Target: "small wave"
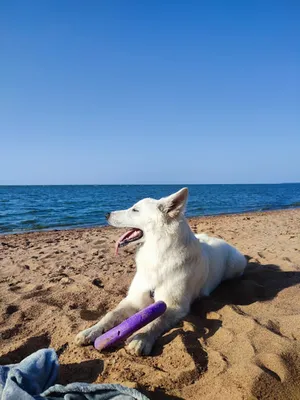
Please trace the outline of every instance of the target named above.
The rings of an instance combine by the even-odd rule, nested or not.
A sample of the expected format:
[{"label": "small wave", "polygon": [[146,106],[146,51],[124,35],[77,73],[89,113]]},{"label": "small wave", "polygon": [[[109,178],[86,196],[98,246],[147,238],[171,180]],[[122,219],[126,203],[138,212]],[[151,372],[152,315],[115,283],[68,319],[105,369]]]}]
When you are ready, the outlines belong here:
[{"label": "small wave", "polygon": [[290,204],[289,203],[289,207],[300,207],[300,201],[296,202],[294,202]]},{"label": "small wave", "polygon": [[68,216],[63,216],[61,219],[61,220],[66,221],[72,220],[76,220],[78,218],[75,216],[70,216],[66,215]]},{"label": "small wave", "polygon": [[206,209],[203,207],[191,207],[191,210],[189,211],[193,212],[198,211],[202,211]]},{"label": "small wave", "polygon": [[22,225],[34,224],[38,221],[35,219],[27,219],[29,220],[24,220],[19,223]]},{"label": "small wave", "polygon": [[275,205],[267,205],[261,208],[260,207],[260,211],[278,210],[283,209],[291,208],[296,207],[300,207],[300,202],[292,202],[294,203]]},{"label": "small wave", "polygon": [[12,225],[8,225],[0,224],[0,234],[7,234],[13,232],[18,228],[14,228],[14,226]]},{"label": "small wave", "polygon": [[272,210],[276,208],[276,206],[272,205],[267,205],[265,206],[260,208],[259,211],[267,211]]},{"label": "small wave", "polygon": [[33,224],[31,228],[31,229],[36,230],[43,230],[48,228],[48,227],[47,225],[39,224]]},{"label": "small wave", "polygon": [[39,209],[34,209],[30,211],[29,211],[26,213],[34,214],[49,213],[57,211],[53,208],[51,208],[45,209],[41,208]]},{"label": "small wave", "polygon": [[57,211],[52,208],[46,209],[42,209],[43,208],[39,209],[34,209],[18,212],[12,211],[8,213],[5,214],[10,215],[12,215],[16,217],[22,217],[28,215],[34,215],[52,213],[50,212]]}]

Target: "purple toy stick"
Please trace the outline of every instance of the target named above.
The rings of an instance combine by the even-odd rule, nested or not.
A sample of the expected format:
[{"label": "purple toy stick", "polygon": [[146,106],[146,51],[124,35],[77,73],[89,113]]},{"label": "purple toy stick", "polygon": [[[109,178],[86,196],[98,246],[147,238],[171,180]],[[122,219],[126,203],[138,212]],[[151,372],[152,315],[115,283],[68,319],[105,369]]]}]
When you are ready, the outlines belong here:
[{"label": "purple toy stick", "polygon": [[122,340],[124,340],[135,332],[154,320],[160,316],[165,312],[167,308],[166,304],[162,300],[152,304],[130,317],[117,326],[113,328],[97,338],[94,343],[94,347],[98,350],[102,350],[111,346]]}]

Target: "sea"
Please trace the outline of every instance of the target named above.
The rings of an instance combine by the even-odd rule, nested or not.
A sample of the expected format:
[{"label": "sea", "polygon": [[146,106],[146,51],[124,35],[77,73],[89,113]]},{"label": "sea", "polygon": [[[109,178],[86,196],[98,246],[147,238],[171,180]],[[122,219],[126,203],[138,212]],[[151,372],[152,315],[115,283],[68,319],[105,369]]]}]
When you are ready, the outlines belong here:
[{"label": "sea", "polygon": [[115,210],[126,209],[142,198],[150,197],[158,199],[174,192],[185,186],[189,188],[189,198],[186,216],[199,216],[286,209],[300,207],[300,183],[289,184],[263,184],[221,185],[93,185],[32,186],[0,186],[0,234],[5,234],[31,231],[101,226],[106,224],[105,213]]}]

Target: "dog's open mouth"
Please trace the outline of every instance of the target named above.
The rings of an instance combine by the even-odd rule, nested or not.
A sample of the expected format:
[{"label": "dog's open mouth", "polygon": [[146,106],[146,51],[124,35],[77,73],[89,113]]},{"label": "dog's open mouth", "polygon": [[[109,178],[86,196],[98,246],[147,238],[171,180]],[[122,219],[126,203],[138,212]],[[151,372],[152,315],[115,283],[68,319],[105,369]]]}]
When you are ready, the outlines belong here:
[{"label": "dog's open mouth", "polygon": [[143,231],[139,229],[135,228],[132,229],[128,231],[119,238],[116,243],[116,254],[118,254],[118,249],[127,245],[142,238],[143,236]]}]

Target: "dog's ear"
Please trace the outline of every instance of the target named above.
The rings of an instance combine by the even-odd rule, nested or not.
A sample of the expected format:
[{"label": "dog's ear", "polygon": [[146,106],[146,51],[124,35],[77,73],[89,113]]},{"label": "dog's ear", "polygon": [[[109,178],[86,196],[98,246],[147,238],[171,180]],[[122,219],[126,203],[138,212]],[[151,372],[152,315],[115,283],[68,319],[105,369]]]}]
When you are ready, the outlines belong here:
[{"label": "dog's ear", "polygon": [[159,206],[158,206],[161,211],[167,214],[172,218],[176,217],[177,216],[182,212],[183,212],[185,207],[188,196],[188,188],[183,188],[177,192],[167,197],[163,198],[159,200]]}]

